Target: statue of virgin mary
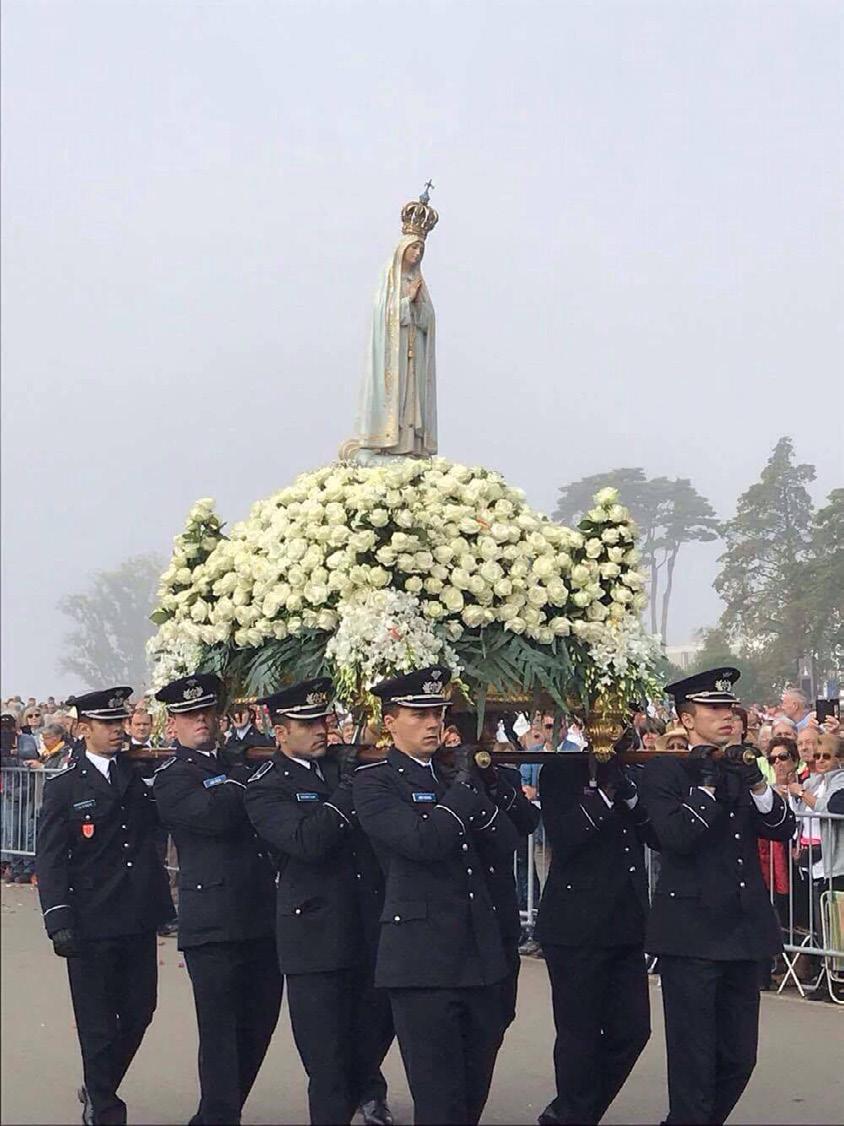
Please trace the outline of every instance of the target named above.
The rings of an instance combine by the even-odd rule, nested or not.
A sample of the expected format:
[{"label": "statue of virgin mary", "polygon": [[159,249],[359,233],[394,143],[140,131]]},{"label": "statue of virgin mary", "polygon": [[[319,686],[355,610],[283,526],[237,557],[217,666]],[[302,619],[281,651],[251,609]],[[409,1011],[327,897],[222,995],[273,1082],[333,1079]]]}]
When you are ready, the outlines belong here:
[{"label": "statue of virgin mary", "polygon": [[367,361],[361,393],[356,443],[359,450],[391,455],[429,457],[437,453],[437,431],[434,309],[421,270],[426,238],[438,221],[437,212],[429,206],[427,187],[418,200],[407,204],[402,210],[402,236],[383,272],[375,299]]}]

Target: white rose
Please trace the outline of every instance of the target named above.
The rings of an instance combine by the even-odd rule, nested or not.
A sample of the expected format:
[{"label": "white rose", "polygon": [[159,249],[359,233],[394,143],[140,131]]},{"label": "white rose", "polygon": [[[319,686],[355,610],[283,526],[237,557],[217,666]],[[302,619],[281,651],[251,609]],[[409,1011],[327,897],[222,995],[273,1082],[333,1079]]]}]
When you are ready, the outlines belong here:
[{"label": "white rose", "polygon": [[644,584],[644,578],[638,571],[628,571],[622,578],[622,582],[628,587],[633,590],[640,590]]},{"label": "white rose", "polygon": [[303,596],[298,592],[292,592],[285,602],[285,607],[288,613],[297,612],[301,610],[303,605]]},{"label": "white rose", "polygon": [[588,567],[583,564],[577,564],[571,569],[570,578],[573,585],[580,587],[584,586],[589,582],[591,575]]},{"label": "white rose", "polygon": [[584,590],[579,590],[572,595],[571,601],[577,606],[582,608],[588,606],[592,600],[591,594]]},{"label": "white rose", "polygon": [[176,582],[180,585],[188,585],[191,581],[191,571],[186,567],[181,567],[176,574]]},{"label": "white rose", "polygon": [[286,548],[287,557],[292,561],[297,561],[303,558],[308,549],[308,543],[302,538],[295,538],[287,543]]},{"label": "white rose", "polygon": [[433,556],[438,563],[447,564],[453,559],[454,553],[452,547],[445,545],[440,545],[434,549]]},{"label": "white rose", "polygon": [[301,632],[303,627],[303,623],[301,618],[293,616],[293,617],[288,618],[287,623],[288,633],[295,636]]},{"label": "white rose", "polygon": [[445,615],[445,609],[440,602],[434,601],[425,601],[423,604],[423,613],[430,619],[436,621],[442,619]]},{"label": "white rose", "polygon": [[587,619],[591,621],[603,621],[607,616],[608,612],[608,608],[599,601],[595,601],[588,606],[586,610]]},{"label": "white rose", "polygon": [[624,549],[617,547],[612,547],[608,549],[608,556],[610,561],[619,564],[624,560]]},{"label": "white rose", "polygon": [[462,619],[469,628],[478,628],[484,623],[485,613],[483,609],[476,605],[469,605],[464,608],[462,615]]},{"label": "white rose", "polygon": [[490,531],[490,536],[498,543],[504,543],[511,538],[511,527],[501,522],[497,521],[492,524]]},{"label": "white rose", "polygon": [[548,599],[546,590],[542,586],[534,585],[529,588],[527,592],[528,603],[535,607],[542,607],[547,603]]},{"label": "white rose", "polygon": [[621,572],[621,568],[617,563],[611,562],[606,562],[599,565],[602,578],[609,579],[617,577]]},{"label": "white rose", "polygon": [[507,619],[504,624],[505,629],[517,634],[521,634],[525,632],[527,625],[526,621],[522,618],[517,616]]},{"label": "white rose", "polygon": [[468,587],[469,591],[477,597],[483,596],[488,589],[486,582],[480,574],[474,574],[470,576]]},{"label": "white rose", "polygon": [[521,616],[524,620],[528,628],[535,629],[541,625],[544,621],[544,616],[535,606],[528,606],[523,609]]},{"label": "white rose", "polygon": [[335,630],[338,624],[338,615],[333,611],[326,609],[322,609],[317,616],[317,628],[324,631],[329,632]]},{"label": "white rose", "polygon": [[390,519],[388,511],[382,508],[376,508],[370,512],[368,518],[370,523],[376,528],[380,528],[386,526]]},{"label": "white rose", "polygon": [[444,589],[444,581],[435,577],[429,577],[424,582],[424,588],[426,592],[432,595],[438,595]]},{"label": "white rose", "polygon": [[601,539],[605,544],[614,545],[618,543],[620,537],[617,528],[606,528],[601,535]]},{"label": "white rose", "polygon": [[586,542],[586,555],[588,559],[595,559],[599,558],[603,551],[603,545],[600,539],[592,538]]},{"label": "white rose", "polygon": [[458,613],[464,608],[464,598],[462,592],[454,586],[450,586],[445,588],[440,597],[442,604],[452,613]]},{"label": "white rose", "polygon": [[587,512],[586,517],[591,522],[596,524],[605,523],[608,519],[607,512],[601,507],[591,509]]},{"label": "white rose", "polygon": [[571,630],[571,624],[568,618],[563,616],[556,616],[550,620],[549,627],[555,636],[568,636]]},{"label": "white rose", "polygon": [[609,618],[613,621],[620,621],[626,616],[627,612],[626,607],[621,604],[616,602],[612,602],[609,608]]},{"label": "white rose", "polygon": [[611,591],[610,595],[613,600],[614,601],[621,604],[627,604],[632,600],[633,596],[630,590],[625,586],[617,586]]},{"label": "white rose", "polygon": [[554,573],[556,569],[553,557],[546,555],[541,555],[533,561],[531,570],[536,577],[544,579],[550,578]]},{"label": "white rose", "polygon": [[526,577],[530,571],[530,567],[527,561],[523,558],[519,558],[513,562],[509,570],[510,578],[513,579]]},{"label": "white rose", "polygon": [[599,505],[603,507],[611,506],[617,503],[619,498],[619,493],[617,489],[613,487],[604,487],[595,494],[594,501]]},{"label": "white rose", "polygon": [[491,559],[488,559],[480,566],[479,573],[486,583],[495,584],[503,577],[504,573],[500,565]]},{"label": "white rose", "polygon": [[350,545],[356,553],[365,553],[371,551],[374,547],[377,541],[377,537],[375,532],[368,529],[364,529],[353,533],[350,537]]},{"label": "white rose", "polygon": [[511,595],[513,588],[511,580],[507,577],[503,577],[494,584],[494,591],[497,596],[506,599]]},{"label": "white rose", "polygon": [[434,558],[432,554],[428,551],[417,551],[414,555],[414,566],[421,571],[428,571],[433,566]]},{"label": "white rose", "polygon": [[506,623],[515,618],[516,618],[521,608],[521,604],[514,602],[504,602],[498,609],[498,617],[500,621]]},{"label": "white rose", "polygon": [[457,567],[452,570],[450,578],[453,585],[460,589],[468,589],[470,577],[468,573],[460,567]]},{"label": "white rose", "polygon": [[370,569],[368,580],[370,585],[378,589],[385,587],[390,583],[390,573],[379,565]]},{"label": "white rose", "polygon": [[614,504],[609,509],[609,518],[615,523],[623,523],[629,520],[629,512],[625,507],[619,504]]},{"label": "white rose", "polygon": [[552,579],[547,586],[548,601],[556,606],[560,606],[564,605],[568,598],[568,591],[564,583],[559,579]]},{"label": "white rose", "polygon": [[396,553],[393,547],[385,545],[378,549],[375,554],[376,560],[385,566],[392,566],[396,560]]},{"label": "white rose", "polygon": [[[417,594],[421,592],[423,588],[423,580],[418,576],[412,576],[407,579],[404,585],[406,591],[413,594]],[[435,591],[430,593],[437,593]]]}]

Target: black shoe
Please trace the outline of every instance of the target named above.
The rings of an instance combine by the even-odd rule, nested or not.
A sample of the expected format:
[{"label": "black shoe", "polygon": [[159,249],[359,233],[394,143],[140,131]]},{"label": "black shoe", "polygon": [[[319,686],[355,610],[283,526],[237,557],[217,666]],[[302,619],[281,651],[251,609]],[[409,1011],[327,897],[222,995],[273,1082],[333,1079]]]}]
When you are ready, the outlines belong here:
[{"label": "black shoe", "polygon": [[363,1117],[366,1126],[393,1126],[393,1118],[388,1106],[384,1101],[377,1099],[373,1099],[362,1103],[359,1109]]},{"label": "black shoe", "polygon": [[543,1111],[540,1115],[537,1121],[540,1126],[557,1126],[563,1122],[554,1109],[553,1100]]},{"label": "black shoe", "polygon": [[77,1091],[77,1098],[83,1105],[82,1121],[85,1126],[94,1126],[94,1116],[93,1105],[89,1097],[86,1086],[82,1085]]}]

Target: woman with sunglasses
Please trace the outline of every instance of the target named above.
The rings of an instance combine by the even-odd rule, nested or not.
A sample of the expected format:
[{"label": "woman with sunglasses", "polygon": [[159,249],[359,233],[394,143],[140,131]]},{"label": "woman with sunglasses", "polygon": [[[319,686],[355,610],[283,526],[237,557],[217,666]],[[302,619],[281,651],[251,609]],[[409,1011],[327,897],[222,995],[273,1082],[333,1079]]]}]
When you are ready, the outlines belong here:
[{"label": "woman with sunglasses", "polygon": [[[773,901],[782,925],[786,929],[788,925],[789,860],[789,843],[758,838],[757,845],[763,878],[768,889],[773,891]],[[774,789],[788,801],[788,786],[796,780],[799,757],[795,740],[784,735],[772,738],[768,748],[767,759]],[[768,963],[767,978],[770,979],[770,963]]]},{"label": "woman with sunglasses", "polygon": [[844,821],[825,817],[813,818],[810,814],[844,814],[844,772],[839,755],[840,741],[837,736],[825,734],[820,736],[810,766],[814,770],[804,784],[798,781],[790,783],[788,788],[800,828],[798,863],[801,875],[811,886],[814,925],[819,926],[821,893],[828,890],[844,890]]}]

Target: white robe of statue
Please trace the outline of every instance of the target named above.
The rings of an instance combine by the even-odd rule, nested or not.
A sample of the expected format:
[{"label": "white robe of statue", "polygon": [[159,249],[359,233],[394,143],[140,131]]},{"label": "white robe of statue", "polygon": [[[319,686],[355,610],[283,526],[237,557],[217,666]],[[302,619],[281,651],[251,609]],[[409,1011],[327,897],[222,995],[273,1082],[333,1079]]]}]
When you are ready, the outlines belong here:
[{"label": "white robe of statue", "polygon": [[360,448],[393,455],[431,456],[437,452],[436,376],[435,357],[435,316],[429,293],[419,270],[424,244],[416,235],[404,235],[382,275],[374,305],[369,349],[361,394],[357,438]]}]

